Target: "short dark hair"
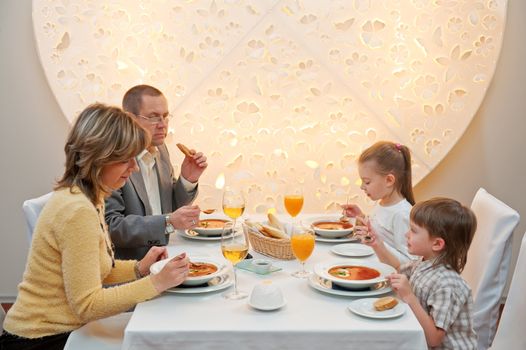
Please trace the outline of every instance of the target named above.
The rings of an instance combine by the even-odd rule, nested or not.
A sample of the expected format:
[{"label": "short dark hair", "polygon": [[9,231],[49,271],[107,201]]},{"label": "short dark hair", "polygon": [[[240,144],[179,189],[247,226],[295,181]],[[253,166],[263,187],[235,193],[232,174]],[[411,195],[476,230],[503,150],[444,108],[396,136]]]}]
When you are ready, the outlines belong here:
[{"label": "short dark hair", "polygon": [[411,210],[410,218],[413,223],[426,229],[431,237],[437,237],[442,238],[445,242],[445,247],[442,253],[437,259],[436,264],[442,263],[460,273],[462,272],[467,260],[467,253],[473,238],[477,224],[476,216],[470,208],[464,206],[458,201],[452,199],[439,197],[417,203]]},{"label": "short dark hair", "polygon": [[122,107],[125,111],[130,112],[135,115],[139,113],[142,103],[142,98],[144,95],[151,96],[162,96],[163,94],[160,90],[152,86],[143,84],[141,85],[137,85],[129,89],[124,95],[122,103]]}]

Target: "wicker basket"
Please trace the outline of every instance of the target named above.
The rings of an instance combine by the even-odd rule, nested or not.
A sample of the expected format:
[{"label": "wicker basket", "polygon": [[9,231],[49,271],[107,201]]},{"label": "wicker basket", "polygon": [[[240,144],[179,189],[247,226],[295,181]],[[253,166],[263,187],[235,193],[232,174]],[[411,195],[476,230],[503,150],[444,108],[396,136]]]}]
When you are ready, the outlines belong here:
[{"label": "wicker basket", "polygon": [[275,239],[264,236],[258,232],[255,232],[249,228],[248,233],[249,239],[253,249],[257,252],[262,254],[268,256],[279,259],[286,260],[291,260],[295,258],[292,252],[290,240],[284,239]]}]

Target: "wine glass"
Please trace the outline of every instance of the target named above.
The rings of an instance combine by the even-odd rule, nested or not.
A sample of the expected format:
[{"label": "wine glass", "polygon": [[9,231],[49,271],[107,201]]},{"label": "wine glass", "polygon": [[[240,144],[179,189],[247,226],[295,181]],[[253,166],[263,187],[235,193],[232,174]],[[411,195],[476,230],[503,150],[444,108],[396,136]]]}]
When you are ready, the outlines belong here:
[{"label": "wine glass", "polygon": [[247,256],[249,247],[248,233],[248,228],[240,225],[236,225],[232,222],[228,222],[224,227],[221,237],[221,250],[224,257],[232,263],[234,272],[234,291],[224,295],[225,298],[233,300],[241,299],[247,297],[247,293],[242,291],[238,291],[237,286],[236,264]]},{"label": "wine glass", "polygon": [[292,186],[287,188],[284,197],[284,205],[286,210],[293,220],[301,211],[303,206],[304,200],[303,193],[301,187],[297,186]]},{"label": "wine glass", "polygon": [[233,226],[236,227],[236,219],[242,215],[245,209],[245,199],[242,191],[240,188],[233,186],[226,186],[223,195],[222,205],[224,214],[233,219]]},{"label": "wine glass", "polygon": [[305,270],[305,262],[311,255],[315,245],[315,237],[314,230],[310,227],[304,226],[301,224],[298,225],[293,225],[292,228],[291,241],[291,245],[292,251],[295,257],[300,261],[301,265],[301,270],[292,273],[292,276],[299,278],[308,278],[311,273]]}]

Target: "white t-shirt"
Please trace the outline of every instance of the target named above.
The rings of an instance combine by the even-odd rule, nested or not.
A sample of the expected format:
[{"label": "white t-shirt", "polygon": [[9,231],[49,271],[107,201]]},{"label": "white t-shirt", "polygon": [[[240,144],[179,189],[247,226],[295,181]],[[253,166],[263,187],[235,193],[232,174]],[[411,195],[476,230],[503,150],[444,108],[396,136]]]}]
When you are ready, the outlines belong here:
[{"label": "white t-shirt", "polygon": [[382,206],[377,203],[373,209],[369,217],[373,228],[385,243],[388,249],[399,259],[401,264],[405,263],[416,258],[408,253],[407,240],[405,236],[409,229],[409,219],[412,206],[406,199],[404,199],[393,205],[389,206]]}]

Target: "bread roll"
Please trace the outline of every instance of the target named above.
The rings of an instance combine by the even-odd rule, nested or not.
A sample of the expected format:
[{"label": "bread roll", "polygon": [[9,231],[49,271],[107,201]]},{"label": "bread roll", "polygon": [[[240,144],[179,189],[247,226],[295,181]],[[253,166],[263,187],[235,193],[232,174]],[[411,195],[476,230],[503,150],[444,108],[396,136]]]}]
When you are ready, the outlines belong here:
[{"label": "bread roll", "polygon": [[193,156],[193,152],[187,147],[184,145],[180,143],[177,143],[176,145],[183,154],[185,154],[185,156],[191,157]]},{"label": "bread roll", "polygon": [[261,232],[266,235],[272,238],[281,239],[289,239],[289,237],[282,231],[274,227],[267,225],[261,225]]},{"label": "bread roll", "polygon": [[395,307],[398,303],[397,299],[393,297],[389,296],[385,297],[380,298],[373,303],[374,308],[378,311],[383,311],[391,309]]},{"label": "bread roll", "polygon": [[284,226],[274,214],[270,213],[267,214],[269,225],[281,231],[285,232],[285,228]]}]

